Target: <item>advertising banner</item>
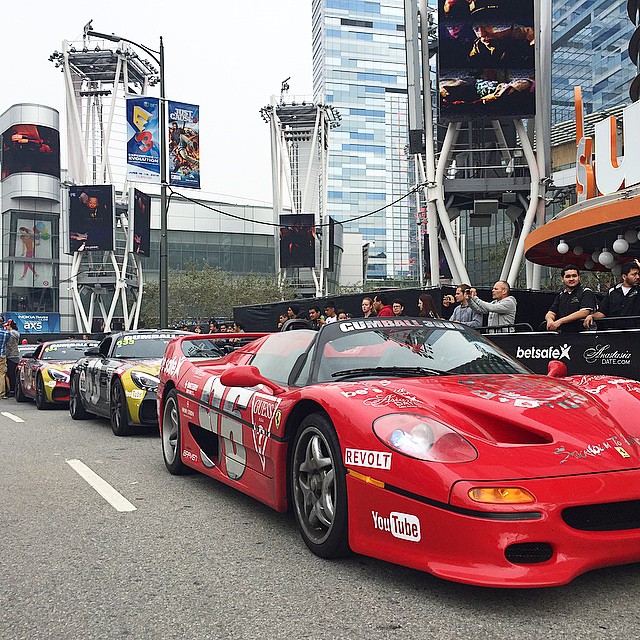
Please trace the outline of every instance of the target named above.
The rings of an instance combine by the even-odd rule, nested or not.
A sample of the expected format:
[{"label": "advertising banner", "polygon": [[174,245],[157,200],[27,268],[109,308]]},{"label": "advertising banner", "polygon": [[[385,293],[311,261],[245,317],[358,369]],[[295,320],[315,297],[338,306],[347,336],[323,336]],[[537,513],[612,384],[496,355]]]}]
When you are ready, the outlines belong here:
[{"label": "advertising banner", "polygon": [[12,312],[4,312],[5,319],[13,319],[16,323],[18,330],[21,334],[58,333],[60,332],[60,314],[52,312],[44,313]]},{"label": "advertising banner", "polygon": [[110,251],[114,250],[115,220],[115,194],[113,185],[88,185],[86,186],[74,186],[69,189],[69,246],[70,254],[79,251]]},{"label": "advertising banner", "polygon": [[127,139],[127,179],[134,182],[160,183],[160,140],[159,117],[159,99],[145,96],[126,97]]},{"label": "advertising banner", "polygon": [[438,0],[439,59],[439,97],[441,118],[450,121],[532,117],[535,113],[535,49],[534,0]]},{"label": "advertising banner", "polygon": [[315,267],[316,262],[315,241],[315,214],[286,214],[280,216],[280,268],[297,267]]},{"label": "advertising banner", "polygon": [[129,196],[129,251],[135,253],[141,257],[149,257],[151,241],[150,238],[151,232],[150,228],[151,224],[151,197],[137,189],[130,189]]},{"label": "advertising banner", "polygon": [[1,175],[2,180],[15,173],[41,173],[60,179],[60,152],[59,131],[45,126],[29,124],[18,124],[10,127],[2,135],[2,156],[0,160],[2,166]]},{"label": "advertising banner", "polygon": [[168,119],[169,179],[170,185],[191,188],[200,188],[199,149],[199,106],[184,103],[168,101]]},{"label": "advertising banner", "polygon": [[18,218],[15,237],[14,254],[16,260],[14,264],[12,284],[15,287],[31,287],[48,288],[52,287],[53,267],[52,262],[41,262],[42,259],[52,260],[53,256],[52,247],[52,235],[49,221],[36,221],[31,218]]}]

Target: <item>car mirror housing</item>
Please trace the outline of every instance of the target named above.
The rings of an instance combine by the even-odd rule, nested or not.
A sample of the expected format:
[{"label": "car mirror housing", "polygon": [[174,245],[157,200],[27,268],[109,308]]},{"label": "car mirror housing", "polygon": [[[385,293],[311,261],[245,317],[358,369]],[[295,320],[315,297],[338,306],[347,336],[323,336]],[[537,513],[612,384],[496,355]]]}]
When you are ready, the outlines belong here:
[{"label": "car mirror housing", "polygon": [[224,386],[231,387],[253,387],[261,384],[271,389],[276,395],[286,391],[282,387],[262,376],[258,368],[250,365],[240,365],[228,369],[223,372],[220,377],[220,381]]},{"label": "car mirror housing", "polygon": [[551,360],[548,364],[548,371],[547,376],[555,378],[562,378],[566,377],[568,372],[566,364],[558,360]]},{"label": "car mirror housing", "polygon": [[85,350],[84,354],[85,356],[94,357],[98,357],[102,355],[99,348],[97,347],[93,347],[86,350]]}]

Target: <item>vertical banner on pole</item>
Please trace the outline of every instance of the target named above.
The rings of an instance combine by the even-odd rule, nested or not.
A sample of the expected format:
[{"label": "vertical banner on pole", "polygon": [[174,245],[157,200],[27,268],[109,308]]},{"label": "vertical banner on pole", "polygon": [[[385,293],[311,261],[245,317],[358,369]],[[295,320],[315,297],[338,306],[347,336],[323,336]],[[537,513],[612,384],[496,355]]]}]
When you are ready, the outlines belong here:
[{"label": "vertical banner on pole", "polygon": [[199,106],[185,103],[169,101],[168,106],[169,110],[168,117],[169,129],[168,133],[169,149],[169,185],[200,189],[199,146]]},{"label": "vertical banner on pole", "polygon": [[159,99],[143,96],[126,98],[127,140],[127,179],[134,182],[160,183],[159,112]]}]

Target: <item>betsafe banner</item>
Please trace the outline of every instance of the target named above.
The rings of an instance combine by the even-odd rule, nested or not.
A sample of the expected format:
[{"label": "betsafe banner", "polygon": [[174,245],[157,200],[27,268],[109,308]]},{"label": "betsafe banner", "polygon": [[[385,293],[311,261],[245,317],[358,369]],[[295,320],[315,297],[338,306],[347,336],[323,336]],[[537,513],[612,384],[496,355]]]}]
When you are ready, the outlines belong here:
[{"label": "betsafe banner", "polygon": [[159,117],[159,98],[138,96],[126,98],[127,139],[127,179],[134,182],[160,183],[160,140]]},{"label": "betsafe banner", "polygon": [[199,149],[199,106],[185,103],[168,101],[168,117],[169,179],[170,185],[191,188],[200,188]]}]

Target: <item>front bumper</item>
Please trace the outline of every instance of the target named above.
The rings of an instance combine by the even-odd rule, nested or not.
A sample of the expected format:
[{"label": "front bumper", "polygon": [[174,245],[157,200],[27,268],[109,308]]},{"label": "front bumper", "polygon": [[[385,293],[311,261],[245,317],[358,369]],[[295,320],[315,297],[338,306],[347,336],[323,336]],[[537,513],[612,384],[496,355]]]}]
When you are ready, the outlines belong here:
[{"label": "front bumper", "polygon": [[428,572],[446,579],[477,585],[499,587],[535,587],[563,585],[591,569],[640,561],[640,470],[622,471],[508,483],[525,488],[536,496],[537,502],[515,508],[475,505],[476,513],[469,509],[469,501],[463,499],[469,488],[483,484],[478,482],[459,482],[453,487],[450,505],[439,505],[426,499],[365,482],[349,474],[347,478],[349,513],[349,536],[351,548],[356,552]]}]

